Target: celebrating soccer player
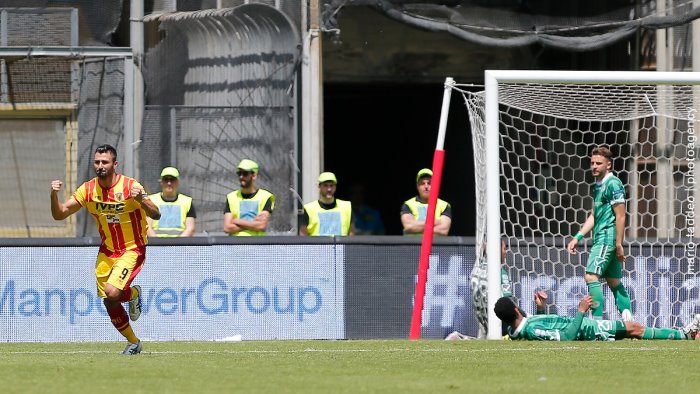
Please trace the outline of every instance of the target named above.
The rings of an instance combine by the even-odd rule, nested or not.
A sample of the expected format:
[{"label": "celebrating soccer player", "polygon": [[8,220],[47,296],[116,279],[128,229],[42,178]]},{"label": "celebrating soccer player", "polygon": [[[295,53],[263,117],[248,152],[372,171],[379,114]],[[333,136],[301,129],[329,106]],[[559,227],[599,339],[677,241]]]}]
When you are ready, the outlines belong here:
[{"label": "celebrating soccer player", "polygon": [[[95,271],[98,295],[103,301],[112,324],[129,341],[122,354],[133,355],[141,353],[142,345],[130,326],[129,318],[134,321],[139,318],[141,311],[140,286],[131,286],[132,282],[141,269],[145,259],[145,247],[147,243],[147,225],[146,216],[156,220],[160,218],[159,209],[146,195],[142,186],[134,179],[116,173],[117,155],[115,148],[109,145],[101,145],[96,149],[93,163],[96,177],[82,184],[64,204],[58,200],[58,193],[64,183],[58,179],[51,182],[51,207],[52,215],[55,220],[63,220],[85,207],[97,223],[101,237],[101,244],[96,261]],[[129,317],[121,305],[122,302],[129,302]]]}]

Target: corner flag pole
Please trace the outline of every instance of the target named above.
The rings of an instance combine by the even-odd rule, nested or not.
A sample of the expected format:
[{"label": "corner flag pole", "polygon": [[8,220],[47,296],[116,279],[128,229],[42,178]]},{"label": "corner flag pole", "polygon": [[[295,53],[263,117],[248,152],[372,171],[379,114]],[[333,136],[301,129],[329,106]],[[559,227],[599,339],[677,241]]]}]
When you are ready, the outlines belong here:
[{"label": "corner flag pole", "polygon": [[456,82],[452,78],[447,77],[445,82],[439,130],[432,168],[433,174],[431,182],[431,188],[428,205],[423,234],[418,271],[413,310],[409,339],[414,340],[420,339],[422,322],[422,315],[427,277],[429,266],[429,259],[431,251],[434,231],[435,211],[439,194],[445,153],[443,150],[452,89]]}]

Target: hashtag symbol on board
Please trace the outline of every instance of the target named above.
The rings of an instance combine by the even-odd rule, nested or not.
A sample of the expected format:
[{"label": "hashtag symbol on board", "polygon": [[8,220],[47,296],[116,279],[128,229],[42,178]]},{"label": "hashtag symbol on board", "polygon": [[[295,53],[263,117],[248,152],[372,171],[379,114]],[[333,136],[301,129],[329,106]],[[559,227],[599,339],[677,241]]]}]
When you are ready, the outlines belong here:
[{"label": "hashtag symbol on board", "polygon": [[445,327],[449,327],[453,326],[454,315],[458,308],[464,308],[466,304],[463,292],[466,294],[469,287],[469,278],[464,267],[464,263],[461,256],[451,256],[447,264],[447,270],[439,269],[440,262],[438,256],[431,256],[430,266],[426,288],[423,311],[422,312],[422,326],[427,326],[431,325],[431,311],[437,309],[441,310],[440,326]]}]

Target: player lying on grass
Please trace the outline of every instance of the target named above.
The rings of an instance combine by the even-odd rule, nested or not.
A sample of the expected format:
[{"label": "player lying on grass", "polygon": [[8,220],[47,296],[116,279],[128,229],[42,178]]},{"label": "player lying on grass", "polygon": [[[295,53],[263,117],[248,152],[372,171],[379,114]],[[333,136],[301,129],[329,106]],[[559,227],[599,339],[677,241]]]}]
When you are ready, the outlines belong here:
[{"label": "player lying on grass", "polygon": [[563,341],[580,340],[584,341],[605,340],[613,340],[626,338],[647,339],[668,339],[673,340],[694,339],[700,329],[700,314],[695,316],[691,322],[681,329],[645,327],[636,321],[608,320],[596,320],[584,317],[591,307],[593,300],[591,296],[587,295],[581,300],[575,317],[566,317],[549,314],[539,314],[544,311],[547,296],[543,297],[541,291],[534,295],[538,311],[537,315],[525,317],[524,313],[514,303],[511,298],[503,297],[497,301],[494,310],[499,319],[509,325],[509,337],[514,340],[548,340]]}]

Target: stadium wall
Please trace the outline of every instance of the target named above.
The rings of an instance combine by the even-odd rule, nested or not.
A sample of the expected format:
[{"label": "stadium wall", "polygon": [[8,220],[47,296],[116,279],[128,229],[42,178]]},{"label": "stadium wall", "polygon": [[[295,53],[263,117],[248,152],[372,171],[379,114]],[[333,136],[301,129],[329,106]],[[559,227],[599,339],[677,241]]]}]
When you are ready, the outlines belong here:
[{"label": "stadium wall", "polygon": [[[385,236],[381,237],[311,238],[271,236],[251,238],[215,237],[196,237],[188,239],[155,239],[148,248],[146,264],[135,282],[143,287],[144,309],[140,320],[133,324],[143,340],[232,340],[240,336],[243,340],[408,338],[420,244],[419,237]],[[111,326],[101,301],[96,296],[93,271],[99,240],[94,238],[54,239],[0,239],[0,342],[57,342],[122,340]],[[438,238],[433,248],[423,318],[422,338],[439,340],[454,329],[475,337],[478,325],[472,309],[469,277],[475,261],[474,239],[461,237]],[[623,280],[632,291],[637,310],[655,316],[645,323],[653,325],[673,325],[679,317],[684,322],[700,305],[697,280],[682,273],[677,256],[666,256],[662,247],[651,250],[639,250],[636,259],[629,259]],[[537,270],[537,261],[508,261],[514,281],[513,291],[525,310],[531,312],[531,295],[535,288],[546,288],[556,302],[557,311],[566,315],[585,291],[578,268],[548,272]]]}]

